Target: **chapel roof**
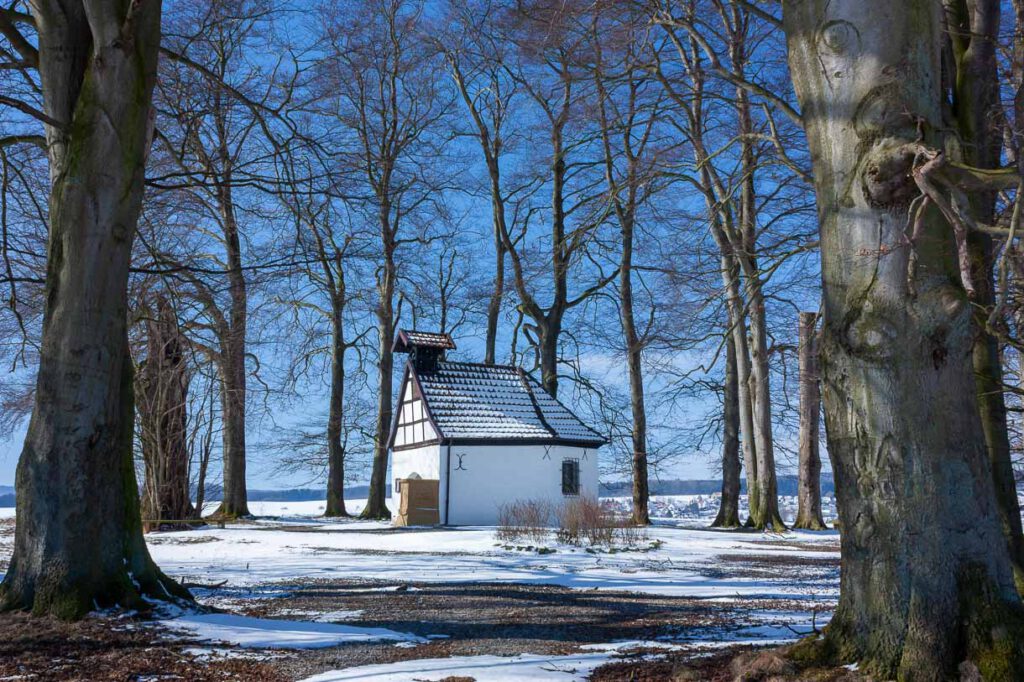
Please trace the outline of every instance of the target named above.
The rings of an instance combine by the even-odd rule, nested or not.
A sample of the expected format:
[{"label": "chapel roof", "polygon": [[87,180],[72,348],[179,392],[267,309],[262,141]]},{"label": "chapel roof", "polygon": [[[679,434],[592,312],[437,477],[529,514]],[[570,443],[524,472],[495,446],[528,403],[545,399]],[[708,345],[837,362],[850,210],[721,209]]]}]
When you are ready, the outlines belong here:
[{"label": "chapel roof", "polygon": [[460,362],[441,361],[428,368],[409,365],[410,379],[416,382],[427,406],[430,418],[442,439],[462,442],[557,443],[593,447],[603,446],[607,439],[585,423],[564,405],[553,397],[529,374],[517,367]]}]

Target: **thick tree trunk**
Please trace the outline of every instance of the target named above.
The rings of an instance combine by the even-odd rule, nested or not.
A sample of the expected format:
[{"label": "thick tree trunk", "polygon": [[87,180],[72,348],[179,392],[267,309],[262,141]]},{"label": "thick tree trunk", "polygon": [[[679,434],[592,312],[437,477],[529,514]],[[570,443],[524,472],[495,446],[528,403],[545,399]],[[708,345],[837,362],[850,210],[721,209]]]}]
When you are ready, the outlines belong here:
[{"label": "thick tree trunk", "polygon": [[767,337],[767,328],[764,299],[758,280],[747,278],[750,307],[749,311],[752,365],[750,379],[753,410],[753,424],[756,454],[757,504],[751,504],[749,525],[761,529],[782,530],[786,527],[781,518],[778,505],[777,484],[774,457],[771,411]]},{"label": "thick tree trunk", "polygon": [[811,530],[822,530],[827,528],[822,515],[820,472],[821,462],[819,449],[820,397],[818,355],[816,336],[817,313],[803,311],[799,316],[799,341],[798,348],[800,413],[798,468],[798,512],[794,527]]},{"label": "thick tree trunk", "polygon": [[[999,40],[1000,0],[985,0],[969,3],[965,0],[945,0],[948,34],[956,72],[952,75],[953,113],[962,144],[963,160],[970,165],[983,168],[997,168],[1001,165],[1002,131],[1000,123],[1003,119],[997,56],[996,52]],[[1024,534],[1012,463],[1003,386],[1003,372],[998,340],[987,332],[987,319],[996,302],[993,273],[994,250],[991,236],[973,232],[968,237],[976,322],[978,329],[973,351],[979,409],[994,477],[998,505],[1014,568],[1019,593],[1024,593]],[[979,221],[990,224],[994,222],[996,197],[994,192],[974,192],[969,196],[971,209]]]},{"label": "thick tree trunk", "polygon": [[542,385],[550,395],[557,398],[558,384],[558,346],[561,328],[561,317],[554,315],[552,310],[546,317],[546,321],[539,333],[540,337],[538,341],[542,376],[541,381]]},{"label": "thick tree trunk", "polygon": [[223,471],[223,495],[221,504],[214,515],[219,517],[238,518],[250,515],[247,505],[245,425],[245,408],[246,384],[244,351],[232,340],[222,346],[222,358],[220,363],[221,381]]},{"label": "thick tree trunk", "polygon": [[[739,411],[739,430],[747,488],[748,512],[747,526],[754,525],[752,510],[760,508],[760,487],[758,475],[752,394],[751,369],[746,320],[747,315],[741,288],[740,270],[731,245],[723,230],[712,225],[713,235],[721,251],[720,270],[726,297],[730,339],[733,348],[737,379],[737,400]],[[713,184],[705,171],[704,181],[709,188]],[[703,155],[697,158],[699,163],[704,163],[707,157]],[[714,206],[709,206],[709,212],[714,213]]]},{"label": "thick tree trunk", "polygon": [[344,330],[341,312],[336,309],[332,322],[332,352],[330,400],[327,431],[328,451],[328,475],[325,517],[344,517],[349,515],[346,509],[344,497],[345,478],[344,474],[345,452],[342,442],[344,398],[345,386],[345,355]]},{"label": "thick tree trunk", "polygon": [[719,528],[735,528],[741,525],[739,514],[740,480],[740,420],[739,387],[735,344],[730,334],[727,338],[726,363],[723,397],[722,483],[720,509],[711,527]]},{"label": "thick tree trunk", "polygon": [[620,310],[626,348],[632,422],[632,477],[633,521],[638,524],[646,525],[650,524],[647,443],[647,430],[642,363],[642,345],[636,327],[633,308],[632,277],[633,226],[630,218],[623,226],[623,251],[619,268],[620,286]]},{"label": "thick tree trunk", "polygon": [[51,176],[45,308],[34,409],[17,471],[17,518],[13,557],[0,589],[0,609],[26,609],[70,620],[98,607],[149,608],[147,599],[189,598],[188,592],[164,576],[151,560],[143,538],[132,455],[133,379],[127,339],[127,281],[133,239],[141,206],[147,137],[160,36],[160,2],[139,5],[108,3],[85,8],[74,2],[52,12],[48,4],[32,3],[39,32],[39,64],[45,113],[63,125],[47,128]]},{"label": "thick tree trunk", "polygon": [[[246,409],[247,391],[246,356],[248,302],[247,285],[242,267],[242,256],[239,230],[234,207],[230,170],[224,182],[217,188],[217,192],[226,249],[228,285],[230,300],[229,323],[221,334],[220,367],[222,386],[223,474],[223,500],[215,515],[220,517],[235,518],[250,516],[247,503],[246,462]],[[220,148],[221,166],[230,169],[231,161],[225,142]],[[227,139],[227,133],[221,132],[221,140]]]},{"label": "thick tree trunk", "polygon": [[505,230],[504,200],[502,196],[499,169],[496,159],[491,159],[488,153],[488,163],[490,175],[493,219],[493,237],[495,252],[495,270],[493,290],[488,304],[484,364],[493,365],[496,361],[496,350],[497,334],[505,286],[505,250],[503,234]]},{"label": "thick tree trunk", "polygon": [[141,445],[145,471],[142,498],[142,513],[145,529],[170,528],[191,528],[190,524],[167,523],[191,518],[194,512],[190,499],[189,482],[189,454],[187,444],[187,405],[189,378],[185,354],[185,342],[178,327],[177,316],[165,296],[156,295],[156,308],[146,322],[147,338],[145,358],[136,377],[136,404],[139,417]]},{"label": "thick tree trunk", "polygon": [[393,255],[389,252],[386,257],[379,287],[380,298],[377,310],[379,342],[377,419],[375,429],[374,452],[367,504],[359,517],[366,519],[389,519],[391,514],[385,502],[386,496],[388,455],[387,442],[392,419],[393,346],[394,332],[394,320],[393,299],[395,286],[396,270]]},{"label": "thick tree trunk", "polygon": [[750,390],[750,361],[744,316],[740,311],[734,320],[730,341],[734,344],[737,379],[737,400],[739,408],[741,448],[745,473],[748,507],[748,521],[746,525],[751,525],[749,510],[758,508],[760,504],[760,487],[757,475],[757,460],[753,421],[753,406]]},{"label": "thick tree trunk", "polygon": [[[1003,386],[1003,371],[997,338],[979,330],[972,353],[977,389],[979,410],[987,449],[993,473],[997,506],[1013,564],[1018,591],[1024,594],[1024,533],[1010,446]],[[987,275],[974,277],[974,285],[977,292],[976,302],[984,309],[995,304],[990,255],[984,257],[984,262],[979,262],[980,254],[991,254],[990,245],[971,247],[976,271],[984,271]],[[984,319],[977,319],[979,327],[984,324]],[[986,313],[980,312],[977,317],[984,318]]]},{"label": "thick tree trunk", "polygon": [[[972,363],[973,329],[970,306],[961,284],[952,229],[933,207],[926,207],[918,222],[913,246],[906,243],[909,204],[920,194],[910,174],[920,145],[943,149],[940,88],[941,4],[928,0],[873,4],[867,13],[861,0],[785,0],[784,17],[792,76],[801,104],[813,161],[820,218],[823,279],[822,373],[827,434],[842,529],[841,593],[838,607],[824,637],[806,641],[798,655],[819,656],[837,663],[859,662],[861,672],[886,679],[919,680],[952,679],[958,671],[991,680],[1017,679],[1024,666],[1024,618],[996,503],[993,475],[978,409]],[[917,269],[907,267],[911,249],[917,253]]]}]

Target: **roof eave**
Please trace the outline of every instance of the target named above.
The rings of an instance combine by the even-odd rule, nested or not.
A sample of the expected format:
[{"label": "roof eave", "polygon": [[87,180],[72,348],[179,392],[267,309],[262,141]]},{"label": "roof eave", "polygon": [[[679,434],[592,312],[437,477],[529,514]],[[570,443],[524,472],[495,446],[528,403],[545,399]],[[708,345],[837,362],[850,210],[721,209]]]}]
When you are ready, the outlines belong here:
[{"label": "roof eave", "polygon": [[497,445],[501,446],[512,445],[558,445],[587,448],[598,448],[607,444],[608,440],[581,440],[562,438],[525,438],[503,437],[452,437],[443,440],[444,444],[457,445]]}]

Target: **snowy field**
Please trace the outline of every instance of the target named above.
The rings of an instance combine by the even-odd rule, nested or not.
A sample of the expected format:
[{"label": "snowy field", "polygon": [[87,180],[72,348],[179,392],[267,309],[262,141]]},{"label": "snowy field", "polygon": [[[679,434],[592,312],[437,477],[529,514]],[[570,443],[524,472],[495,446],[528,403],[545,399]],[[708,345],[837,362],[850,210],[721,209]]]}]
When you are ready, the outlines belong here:
[{"label": "snowy field", "polygon": [[[323,520],[323,502],[251,502],[256,521],[147,535],[152,556],[165,572],[190,586],[200,602],[229,613],[171,613],[162,622],[162,637],[188,639],[190,655],[212,660],[223,656],[284,656],[295,679],[332,680],[438,680],[455,674],[480,680],[583,679],[599,666],[632,655],[655,656],[684,647],[703,652],[739,643],[788,641],[826,622],[838,593],[838,535],[833,531],[774,534],[706,529],[717,508],[717,496],[666,496],[651,499],[655,524],[634,547],[614,550],[563,545],[551,537],[544,542],[505,544],[490,527],[396,529],[382,522]],[[575,629],[533,636],[528,617],[543,605],[566,609],[567,622],[579,611]],[[620,629],[593,626],[605,601],[613,597],[624,615]],[[0,532],[0,572],[6,564],[14,537]],[[792,517],[794,500],[783,499],[783,516]],[[513,645],[506,623],[518,623]],[[624,509],[629,501],[617,498],[611,503]],[[517,600],[539,605],[524,611]],[[357,512],[363,504],[349,502],[349,512]],[[826,500],[826,518],[832,518],[831,500]],[[0,519],[13,517],[13,510],[3,509]],[[473,628],[460,627],[470,618]]]},{"label": "snowy field", "polygon": [[[820,544],[834,545],[838,536],[833,532],[795,532],[782,535],[707,530],[698,518],[657,517],[659,511],[679,514],[695,503],[691,497],[656,500],[652,506],[656,521],[640,551],[609,554],[550,542],[554,555],[504,548],[490,527],[462,527],[455,529],[395,529],[385,522],[327,521],[317,518],[324,506],[322,502],[250,503],[250,509],[259,519],[253,524],[149,535],[151,555],[166,573],[180,579],[197,583],[227,580],[233,587],[246,587],[300,579],[373,577],[397,583],[422,582],[505,582],[555,585],[576,589],[621,590],[673,596],[706,597],[746,596],[764,598],[806,596],[812,586],[818,596],[836,596],[838,586],[794,583],[779,575],[778,579],[734,580],[707,577],[707,569],[716,567],[723,556],[759,554],[768,557],[801,558],[822,556]],[[350,512],[361,509],[363,500],[349,505]],[[803,550],[794,546],[801,542],[813,546]]]}]

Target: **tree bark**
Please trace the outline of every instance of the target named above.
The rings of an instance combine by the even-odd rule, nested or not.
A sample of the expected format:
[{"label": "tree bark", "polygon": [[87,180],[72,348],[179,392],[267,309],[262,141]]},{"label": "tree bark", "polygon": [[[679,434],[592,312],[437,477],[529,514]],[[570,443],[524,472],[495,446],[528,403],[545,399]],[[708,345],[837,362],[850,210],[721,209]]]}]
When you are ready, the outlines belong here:
[{"label": "tree bark", "polygon": [[248,309],[247,286],[242,266],[242,256],[239,228],[236,217],[232,189],[231,156],[226,144],[227,133],[223,130],[220,135],[221,144],[218,151],[225,172],[224,181],[216,188],[226,248],[228,289],[230,299],[229,322],[220,335],[221,350],[218,363],[221,376],[223,467],[223,499],[215,515],[219,517],[236,518],[248,516],[246,473],[246,417],[247,382],[246,367],[247,315]]},{"label": "tree bark", "polygon": [[[952,112],[962,145],[963,161],[972,166],[989,169],[1000,168],[1002,143],[1000,87],[996,50],[999,43],[1000,0],[945,0],[948,42],[953,55],[950,89],[952,93]],[[973,349],[978,401],[988,454],[992,465],[998,505],[1014,568],[1018,591],[1024,593],[1024,534],[1012,463],[1003,386],[1003,371],[998,339],[987,331],[987,318],[996,302],[994,279],[994,250],[991,236],[976,231],[968,236],[972,284],[975,291],[975,320],[978,330]],[[990,224],[994,222],[996,198],[995,192],[972,192],[969,198],[971,210],[979,221]]]},{"label": "tree bark", "polygon": [[767,325],[764,299],[759,279],[748,275],[746,280],[750,307],[749,316],[752,366],[750,375],[753,428],[755,444],[757,491],[756,504],[751,504],[748,525],[760,529],[784,530],[786,527],[779,512],[772,432],[767,336]]},{"label": "tree bark", "polygon": [[[915,220],[915,240],[906,246],[909,207],[921,196],[911,175],[919,147],[944,148],[940,70],[941,4],[928,0],[873,4],[869,14],[860,0],[785,0],[783,7],[791,73],[801,106],[812,157],[820,219],[823,280],[822,376],[828,445],[835,475],[842,547],[841,600],[823,638],[806,641],[794,654],[839,663],[859,662],[861,672],[886,679],[917,680],[952,679],[958,670],[989,680],[1017,679],[1024,666],[1024,613],[1015,589],[1008,548],[1002,532],[975,389],[971,311],[960,278],[952,229],[934,207],[926,206]],[[917,268],[907,268],[912,249],[917,255]]]},{"label": "tree bark", "polygon": [[650,525],[647,445],[647,430],[642,362],[642,343],[636,328],[632,287],[632,264],[634,233],[633,219],[631,214],[627,219],[621,221],[623,246],[619,272],[620,284],[619,291],[621,319],[626,349],[632,423],[632,482],[633,522],[642,525]]},{"label": "tree bark", "polygon": [[223,495],[221,504],[214,515],[218,517],[238,518],[250,515],[247,504],[245,437],[245,397],[246,389],[244,352],[232,338],[222,346],[222,360],[220,364],[221,382],[223,473]]},{"label": "tree bark", "polygon": [[739,514],[740,480],[740,418],[739,385],[735,344],[731,335],[726,338],[726,362],[723,399],[722,483],[720,506],[717,516],[711,525],[716,528],[736,528],[741,526]]},{"label": "tree bark", "polygon": [[799,342],[798,346],[800,413],[798,469],[798,512],[794,527],[811,530],[822,530],[827,528],[822,516],[821,489],[820,477],[821,463],[819,448],[820,398],[818,358],[816,335],[817,313],[803,311],[799,316]]},{"label": "tree bark", "polygon": [[751,397],[750,360],[743,302],[741,294],[738,267],[732,257],[723,257],[723,276],[728,297],[729,322],[731,327],[729,340],[732,344],[736,366],[737,384],[736,396],[739,412],[740,438],[747,486],[748,516],[747,526],[752,524],[749,515],[750,510],[760,508],[760,486],[757,474],[756,440],[754,435],[753,412],[753,405]]},{"label": "tree bark", "polygon": [[[337,297],[335,297],[334,312],[332,320],[332,348],[330,401],[327,430],[328,450],[328,475],[325,517],[344,517],[349,516],[345,506],[344,492],[345,482],[345,449],[342,442],[344,398],[345,388],[345,362],[346,346],[344,338],[344,324]],[[344,304],[344,288],[339,301]]]},{"label": "tree bark", "polygon": [[704,99],[705,77],[698,58],[699,49],[691,38],[692,53],[686,51],[681,42],[676,42],[678,54],[686,65],[692,91],[685,100],[674,93],[677,103],[687,108],[690,121],[690,134],[708,213],[710,231],[720,251],[720,270],[728,315],[729,339],[733,345],[737,379],[737,399],[739,406],[739,429],[747,487],[748,513],[747,526],[754,526],[754,511],[761,508],[760,484],[758,474],[757,441],[754,424],[753,382],[751,376],[751,362],[747,329],[748,310],[744,298],[737,244],[743,239],[730,237],[736,235],[735,214],[748,215],[743,209],[735,211],[732,206],[732,192],[718,176],[710,160],[704,141],[705,116]]},{"label": "tree bark", "polygon": [[136,376],[137,409],[139,416],[140,438],[145,471],[142,498],[142,513],[145,530],[165,528],[176,529],[190,529],[191,525],[164,522],[190,519],[194,513],[189,490],[189,453],[187,445],[187,405],[189,377],[185,354],[186,343],[182,337],[175,312],[165,296],[158,294],[155,298],[155,309],[146,323],[146,355]]},{"label": "tree bark", "polygon": [[377,309],[379,344],[378,375],[378,400],[373,461],[367,503],[359,517],[366,519],[387,519],[392,515],[386,505],[386,475],[388,460],[387,440],[392,419],[392,405],[393,359],[392,346],[395,332],[393,303],[397,271],[393,255],[394,246],[391,237],[391,231],[386,218],[390,209],[385,205],[382,211],[382,225],[384,242],[385,260],[378,286],[379,299]]},{"label": "tree bark", "polygon": [[505,230],[505,220],[504,199],[501,194],[501,182],[496,158],[493,163],[488,159],[488,164],[491,183],[492,206],[493,216],[493,237],[495,253],[495,271],[493,289],[488,306],[485,345],[485,364],[492,365],[496,363],[496,352],[497,334],[505,286],[505,249],[502,235]]},{"label": "tree bark", "polygon": [[[756,467],[757,499],[751,503],[748,525],[760,529],[784,530],[785,526],[779,513],[774,452],[766,310],[761,274],[757,266],[757,212],[755,179],[758,167],[751,138],[756,132],[753,125],[748,91],[743,88],[736,88],[737,122],[740,136],[742,176],[739,206],[739,243],[732,244],[734,254],[743,272],[748,306],[751,363],[750,386]],[[747,60],[745,26],[738,9],[734,9],[734,32],[730,47],[734,67],[742,77]]]},{"label": "tree bark", "polygon": [[188,592],[162,574],[151,559],[143,539],[132,453],[133,409],[133,374],[127,339],[127,283],[132,244],[142,202],[144,170],[160,36],[160,3],[90,3],[88,8],[71,1],[59,7],[32,2],[38,32],[39,64],[45,114],[60,125],[46,126],[51,178],[45,307],[35,403],[17,473],[17,518],[13,557],[0,589],[0,609],[30,609],[36,614],[75,619],[98,607],[150,608],[147,599],[189,598]]},{"label": "tree bark", "polygon": [[537,326],[539,336],[538,343],[542,376],[541,381],[543,387],[552,397],[557,397],[558,385],[558,354],[562,314],[553,308],[544,316],[544,323]]}]

